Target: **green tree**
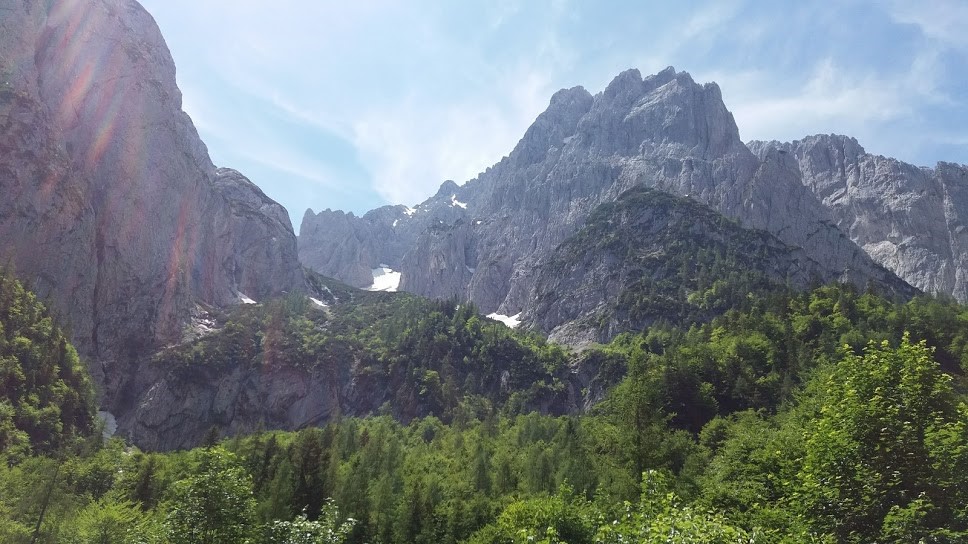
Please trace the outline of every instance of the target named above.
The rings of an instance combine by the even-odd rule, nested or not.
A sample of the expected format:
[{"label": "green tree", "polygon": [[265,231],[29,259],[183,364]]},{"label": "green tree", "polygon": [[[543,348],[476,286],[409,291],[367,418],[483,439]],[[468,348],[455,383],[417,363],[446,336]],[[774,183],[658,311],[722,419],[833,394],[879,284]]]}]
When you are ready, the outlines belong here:
[{"label": "green tree", "polygon": [[601,544],[616,544],[632,542],[643,544],[754,544],[756,535],[733,525],[719,513],[706,511],[692,506],[681,505],[679,497],[671,491],[672,480],[665,472],[649,471],[643,474],[641,499],[637,508],[627,503],[624,517],[600,525],[594,541]]},{"label": "green tree", "polygon": [[70,544],[132,544],[161,542],[161,531],[152,523],[152,519],[144,514],[138,506],[130,502],[105,499],[90,503],[80,511],[74,522],[73,535],[66,541]]},{"label": "green tree", "polygon": [[167,535],[172,544],[230,544],[248,542],[252,532],[255,502],[253,498],[251,478],[236,461],[234,455],[219,447],[198,451],[197,467],[190,476],[174,483],[170,491],[171,497],[164,507],[168,512],[165,524]]},{"label": "green tree", "polygon": [[37,298],[4,269],[0,267],[0,457],[9,462],[17,462],[31,453],[50,453],[87,435],[94,429],[95,413],[94,390],[85,368],[67,337],[57,326],[50,312]]},{"label": "green tree", "polygon": [[352,517],[340,523],[339,509],[331,499],[326,499],[323,504],[318,519],[314,521],[307,519],[306,515],[302,514],[292,521],[276,521],[266,527],[265,544],[343,544],[351,532],[356,522]]},{"label": "green tree", "polygon": [[554,496],[542,496],[514,501],[505,508],[496,521],[477,532],[466,542],[469,544],[502,544],[506,543],[571,544],[591,543],[597,526],[597,513],[590,503],[574,494],[570,488],[563,486]]},{"label": "green tree", "polygon": [[899,346],[892,349],[887,342],[869,344],[862,356],[845,350],[843,357],[826,380],[827,395],[815,420],[806,433],[804,462],[800,473],[803,505],[820,530],[834,534],[840,542],[915,542],[919,535],[932,533],[933,529],[952,528],[953,515],[945,486],[952,485],[957,489],[968,486],[968,474],[963,473],[950,480],[951,474],[941,475],[941,467],[930,461],[951,455],[964,461],[964,453],[955,448],[963,421],[958,411],[948,375],[941,372],[925,342],[913,343],[906,334]]}]

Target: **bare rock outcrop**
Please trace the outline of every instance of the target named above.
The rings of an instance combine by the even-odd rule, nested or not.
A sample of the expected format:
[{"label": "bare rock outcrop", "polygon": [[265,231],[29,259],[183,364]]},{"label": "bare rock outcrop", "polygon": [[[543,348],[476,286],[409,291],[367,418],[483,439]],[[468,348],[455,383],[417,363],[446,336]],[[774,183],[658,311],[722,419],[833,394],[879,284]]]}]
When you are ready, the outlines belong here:
[{"label": "bare rock outcrop", "polygon": [[131,408],[139,392],[133,385],[143,359],[152,349],[178,340],[197,303],[223,305],[238,302],[240,291],[252,297],[301,288],[304,283],[296,257],[294,236],[285,211],[238,175],[216,170],[191,121],[182,110],[173,61],[153,18],[135,0],[56,0],[52,2],[6,2],[0,12],[0,222],[0,255],[63,315],[83,356],[89,361],[106,409],[122,412]]},{"label": "bare rock outcrop", "polygon": [[[537,270],[563,241],[576,232],[599,205],[613,201],[632,187],[645,186],[695,200],[748,227],[768,231],[789,246],[802,248],[806,256],[825,267],[824,277],[834,277],[865,287],[869,281],[894,286],[896,277],[879,265],[844,233],[821,199],[803,184],[795,166],[778,155],[756,156],[745,144],[716,84],[698,84],[686,73],[669,68],[644,79],[636,69],[620,73],[603,92],[593,96],[580,87],[559,91],[509,155],[464,185],[447,188],[461,204],[462,217],[427,223],[411,223],[406,238],[386,237],[375,243],[365,234],[357,234],[354,244],[362,248],[380,242],[382,254],[403,254],[401,288],[422,295],[441,298],[454,297],[475,301],[483,311],[514,315],[533,307]],[[344,238],[320,231],[299,241],[302,254]],[[453,208],[453,203],[439,194],[418,207],[428,216]],[[305,262],[325,274],[333,270]],[[385,258],[369,255],[363,261]]]},{"label": "bare rock outcrop", "polygon": [[819,199],[837,227],[876,261],[913,285],[927,292],[952,296],[960,301],[968,301],[968,235],[965,231],[968,224],[968,166],[940,162],[935,169],[917,167],[894,159],[868,154],[854,138],[836,135],[815,135],[790,143],[768,142],[750,142],[749,147],[764,160],[772,158],[783,161],[790,172]]}]

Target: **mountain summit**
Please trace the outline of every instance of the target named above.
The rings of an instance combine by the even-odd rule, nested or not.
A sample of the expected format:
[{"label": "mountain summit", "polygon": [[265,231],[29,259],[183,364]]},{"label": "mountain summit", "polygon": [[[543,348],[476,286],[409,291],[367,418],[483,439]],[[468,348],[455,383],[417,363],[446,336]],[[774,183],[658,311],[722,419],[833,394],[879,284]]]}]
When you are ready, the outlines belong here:
[{"label": "mountain summit", "polygon": [[[920,287],[930,289],[935,285],[921,279],[933,273],[920,267],[916,275],[881,252],[865,252],[845,231],[834,210],[807,182],[796,164],[770,153],[756,154],[740,139],[738,129],[716,83],[697,84],[688,73],[670,68],[644,78],[634,68],[617,75],[603,91],[593,96],[580,87],[559,91],[506,158],[462,186],[452,186],[412,210],[402,207],[384,207],[360,217],[344,217],[338,230],[326,226],[335,212],[307,213],[303,221],[298,250],[304,263],[320,272],[362,287],[370,280],[362,271],[384,263],[402,273],[401,289],[433,297],[456,297],[474,301],[484,310],[512,316],[532,308],[531,294],[538,279],[534,274],[562,242],[578,230],[594,210],[636,186],[650,187],[697,201],[749,228],[770,232],[786,245],[797,247],[826,271],[822,276],[839,278],[863,288],[872,282],[895,292],[914,293],[890,271],[897,271]],[[340,259],[319,259],[320,248],[334,248]]]}]

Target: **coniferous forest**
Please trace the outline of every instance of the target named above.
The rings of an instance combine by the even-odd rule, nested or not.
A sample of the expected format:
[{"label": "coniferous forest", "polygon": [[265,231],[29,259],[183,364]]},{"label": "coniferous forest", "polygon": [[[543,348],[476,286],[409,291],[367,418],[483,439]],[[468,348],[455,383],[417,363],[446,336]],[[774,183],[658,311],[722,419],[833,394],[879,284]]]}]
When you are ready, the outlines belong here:
[{"label": "coniferous forest", "polygon": [[[333,364],[351,355],[390,377],[396,393],[372,416],[340,417],[318,427],[227,436],[214,427],[204,445],[188,451],[144,452],[119,438],[103,439],[92,388],[77,355],[45,306],[7,272],[0,280],[0,542],[334,543],[338,542],[597,543],[643,542],[774,543],[965,542],[968,537],[968,417],[964,372],[968,364],[968,307],[925,296],[904,303],[839,285],[755,295],[711,320],[689,325],[663,323],[575,353],[481,317],[472,306],[430,301],[404,294],[360,295],[355,303],[325,311],[295,296],[225,313],[220,333],[159,354],[158,365],[263,364],[269,359],[295,365]],[[593,367],[602,394],[585,391],[581,406],[559,401],[569,371]],[[265,341],[282,324],[283,340]]]}]

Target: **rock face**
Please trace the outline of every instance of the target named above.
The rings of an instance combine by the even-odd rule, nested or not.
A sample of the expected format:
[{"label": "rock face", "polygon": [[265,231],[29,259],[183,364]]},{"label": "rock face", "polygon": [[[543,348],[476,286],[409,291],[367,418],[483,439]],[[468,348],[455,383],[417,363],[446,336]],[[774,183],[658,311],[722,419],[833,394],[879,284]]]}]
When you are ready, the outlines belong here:
[{"label": "rock face", "polygon": [[[344,388],[348,394],[357,389],[348,377],[319,370],[307,370],[286,366],[250,369],[238,364],[230,368],[186,368],[169,373],[150,387],[133,413],[125,420],[129,439],[144,449],[162,451],[195,446],[201,444],[211,427],[217,427],[224,436],[250,433],[260,428],[283,429],[297,429],[324,423],[342,412],[340,404]],[[379,405],[370,406],[363,395],[348,402],[363,414],[375,412]],[[367,384],[361,384],[360,391],[368,391]]]},{"label": "rock face", "polygon": [[[401,289],[433,297],[458,297],[476,302],[483,311],[512,315],[532,308],[537,269],[564,240],[576,232],[599,205],[612,201],[632,187],[645,186],[693,199],[748,227],[768,231],[785,244],[802,248],[806,255],[839,278],[863,287],[870,281],[891,285],[897,281],[846,235],[820,197],[801,180],[797,167],[778,152],[755,155],[739,138],[738,130],[716,84],[696,84],[688,74],[670,68],[643,79],[635,69],[619,74],[603,92],[593,96],[580,87],[558,91],[509,156],[464,185],[445,184],[435,197],[417,207],[416,214],[405,216],[386,208],[346,222],[356,238],[339,260],[360,263],[360,269],[373,268],[381,260],[402,273]],[[317,216],[307,213],[301,229],[314,234],[299,239],[302,256],[320,247],[331,247],[344,238],[343,230],[326,228]],[[306,259],[307,266],[351,282],[350,273]],[[383,237],[374,242],[365,232],[389,228],[406,235]],[[379,243],[379,252],[367,251]]]},{"label": "rock face", "polygon": [[235,171],[216,170],[189,117],[182,111],[173,62],[153,18],[134,0],[56,0],[52,2],[8,2],[0,12],[0,210],[0,255],[66,318],[80,351],[91,363],[105,409],[121,413],[131,407],[138,392],[133,381],[145,353],[179,339],[196,303],[223,305],[238,302],[240,293],[256,298],[304,286],[296,255],[294,237],[286,212]]},{"label": "rock face", "polygon": [[220,198],[214,199],[203,215],[211,220],[216,241],[215,255],[209,262],[218,263],[217,269],[196,268],[194,291],[207,301],[232,301],[242,294],[256,301],[302,287],[304,279],[299,265],[296,242],[289,216],[285,208],[265,195],[258,187],[239,172],[228,168],[219,168],[212,183],[213,190]]},{"label": "rock face", "polygon": [[749,146],[760,158],[778,161],[820,200],[839,229],[878,262],[923,291],[952,296],[962,302],[968,301],[968,210],[968,167],[942,162],[934,169],[920,168],[893,159],[867,154],[854,138],[834,135],[817,135],[789,143],[767,142],[750,142]]},{"label": "rock face", "polygon": [[[646,328],[658,320],[683,326],[706,320],[745,303],[749,293],[767,294],[788,288],[805,289],[811,285],[840,280],[839,271],[832,270],[811,259],[802,248],[787,246],[765,231],[746,229],[696,201],[637,186],[595,210],[580,230],[557,247],[536,272],[537,279],[529,299],[533,301],[522,316],[523,326],[550,335],[550,339],[574,346],[610,340],[619,333]],[[883,291],[911,295],[914,290],[899,278],[892,283],[877,286]]]},{"label": "rock face", "polygon": [[298,239],[299,259],[305,265],[328,277],[334,278],[353,286],[363,288],[373,283],[372,270],[384,264],[395,270],[399,270],[408,251],[429,228],[440,230],[442,225],[451,226],[466,219],[466,204],[456,198],[461,189],[454,181],[446,181],[435,196],[412,209],[401,205],[380,207],[360,217],[340,211],[325,210],[316,214],[310,209],[305,212]]}]

